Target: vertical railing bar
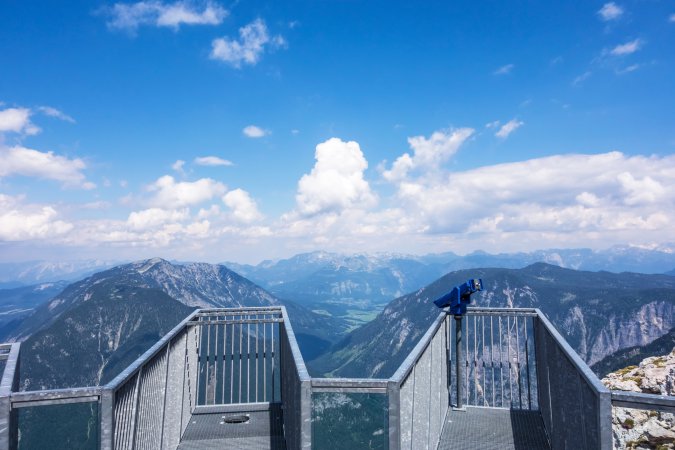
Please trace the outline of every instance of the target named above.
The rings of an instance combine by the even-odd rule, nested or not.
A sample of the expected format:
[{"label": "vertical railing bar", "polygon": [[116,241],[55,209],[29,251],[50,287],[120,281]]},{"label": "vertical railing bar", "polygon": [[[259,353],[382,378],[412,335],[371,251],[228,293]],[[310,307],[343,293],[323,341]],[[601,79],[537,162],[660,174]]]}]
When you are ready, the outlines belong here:
[{"label": "vertical railing bar", "polygon": [[478,328],[477,323],[477,317],[473,316],[473,322],[474,330],[473,328],[474,340],[474,347],[473,364],[474,368],[473,372],[474,384],[474,405],[479,405],[478,398],[478,368],[477,345],[477,332]]},{"label": "vertical railing bar", "polygon": [[131,433],[130,431],[131,439],[131,450],[134,450],[135,444],[136,429],[136,425],[138,409],[138,405],[140,385],[141,378],[143,374],[144,370],[144,366],[140,366],[137,376],[136,383],[134,390],[133,405],[132,414]]},{"label": "vertical railing bar", "polygon": [[[214,352],[214,376],[213,399],[213,404],[217,404],[217,390],[218,384],[217,382],[218,378],[217,374],[218,374],[219,359],[218,356],[219,330],[220,326],[217,324],[215,324],[215,334],[214,341],[215,339]],[[216,321],[218,321],[218,316],[216,316]]]},{"label": "vertical railing bar", "polygon": [[[221,403],[224,404],[225,402],[226,383],[227,361],[226,357],[227,343],[227,324],[222,325],[223,330],[222,335],[223,333],[222,357],[222,384]],[[227,316],[222,317],[226,320]]]},{"label": "vertical railing bar", "polygon": [[239,340],[239,403],[242,403],[242,353],[243,331],[243,324],[240,324],[239,329],[240,327]]},{"label": "vertical railing bar", "polygon": [[[257,321],[255,325],[256,331],[256,340],[255,349],[256,353],[255,366],[255,401],[258,402],[258,370],[259,348],[259,324]],[[256,316],[257,320],[258,316]]]},{"label": "vertical railing bar", "polygon": [[[209,374],[210,358],[210,343],[211,327],[210,323],[207,326],[207,336],[206,357],[205,380],[204,385],[205,389],[204,402],[205,405],[208,405],[209,383],[210,384]],[[211,316],[208,317],[208,323],[212,320]]]},{"label": "vertical railing bar", "polygon": [[250,384],[251,380],[250,373],[250,361],[251,357],[250,350],[250,323],[248,323],[247,326],[247,403],[250,402]]},{"label": "vertical railing bar", "polygon": [[163,448],[164,430],[165,417],[167,390],[168,379],[170,354],[171,344],[171,340],[169,340],[167,344],[166,363],[165,375],[164,380],[164,393],[162,407],[162,416],[160,432],[160,444],[159,448]]},{"label": "vertical railing bar", "polygon": [[[179,420],[179,437],[182,430],[184,409],[185,399],[185,387],[187,382],[188,394],[191,403],[190,389],[189,368],[188,345],[189,338],[188,337],[189,332],[189,328],[186,328],[185,333],[185,348],[183,356],[184,357],[183,366],[183,378],[181,386],[182,390],[181,399],[180,409],[181,409]],[[186,374],[188,379],[186,381]]]},{"label": "vertical railing bar", "polygon": [[522,403],[522,389],[521,374],[520,357],[519,334],[518,315],[514,316],[516,337],[516,372],[518,383],[519,409],[523,410]]},{"label": "vertical railing bar", "polygon": [[486,378],[486,368],[485,347],[486,349],[485,342],[485,316],[481,316],[482,340],[481,350],[482,350],[481,356],[482,356],[483,385],[482,387],[483,397],[483,405],[487,405],[487,400],[486,393],[487,395]]},{"label": "vertical railing bar", "polygon": [[470,363],[469,340],[470,320],[466,319],[467,320],[460,320],[460,327],[462,322],[466,323],[465,324],[465,334],[462,335],[465,340],[465,349],[466,357],[465,355],[466,365],[466,372],[464,376],[465,378],[466,393],[465,397],[466,397],[465,405],[469,405],[470,391],[469,387],[470,369]]},{"label": "vertical railing bar", "polygon": [[494,354],[494,334],[493,317],[491,314],[490,319],[490,363],[491,369],[492,391],[492,402],[491,406],[496,408],[496,398],[495,391],[496,393],[495,377]]},{"label": "vertical railing bar", "polygon": [[202,333],[202,319],[203,318],[199,317],[198,324],[196,324],[194,329],[195,339],[196,368],[195,397],[195,404],[192,408],[196,407],[199,403],[199,392],[201,388],[201,371],[202,359],[200,349],[201,345]]},{"label": "vertical railing bar", "polygon": [[530,342],[528,330],[527,331],[528,318],[526,317],[524,321],[525,333],[525,359],[527,378],[527,383],[528,405],[528,410],[532,410],[531,399],[531,379],[530,375],[529,352],[529,342]]},{"label": "vertical railing bar", "polygon": [[446,322],[445,331],[445,346],[448,359],[447,366],[447,378],[446,382],[448,387],[448,405],[452,404],[451,400],[452,396],[452,345],[450,344],[451,322],[449,319],[449,315],[446,315],[445,324]]},{"label": "vertical railing bar", "polygon": [[512,368],[511,345],[511,327],[510,316],[507,316],[507,355],[508,359],[509,379],[509,393],[510,407],[513,408],[513,395],[512,372]]},{"label": "vertical railing bar", "polygon": [[231,362],[230,373],[230,384],[231,388],[230,393],[230,402],[234,404],[234,345],[236,333],[235,330],[235,325],[236,324],[232,323],[231,338],[231,353],[230,358]]},{"label": "vertical railing bar", "polygon": [[503,339],[502,332],[502,318],[500,315],[498,318],[498,326],[499,348],[499,355],[500,377],[500,382],[499,380],[501,395],[500,402],[500,406],[504,408],[504,388],[503,365],[503,361],[502,346],[503,348],[502,339]]},{"label": "vertical railing bar", "polygon": [[275,333],[275,325],[273,321],[270,326],[271,328],[271,374],[272,380],[271,401],[273,402],[276,400],[275,395],[275,343],[274,339]]},{"label": "vertical railing bar", "polygon": [[263,401],[267,402],[266,387],[266,382],[267,363],[266,340],[266,324],[267,323],[263,322]]}]

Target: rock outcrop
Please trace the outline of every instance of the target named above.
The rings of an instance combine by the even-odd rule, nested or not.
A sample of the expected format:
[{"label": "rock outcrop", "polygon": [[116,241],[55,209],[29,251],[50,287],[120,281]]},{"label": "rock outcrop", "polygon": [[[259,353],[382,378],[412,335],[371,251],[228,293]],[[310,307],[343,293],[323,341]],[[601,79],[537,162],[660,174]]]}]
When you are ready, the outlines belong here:
[{"label": "rock outcrop", "polygon": [[[613,408],[613,432],[615,449],[651,449],[662,450],[675,449],[675,414],[670,413],[623,408]],[[675,396],[675,347],[669,355],[646,358],[637,366],[630,366],[607,375],[602,381],[609,389],[664,395]]]}]

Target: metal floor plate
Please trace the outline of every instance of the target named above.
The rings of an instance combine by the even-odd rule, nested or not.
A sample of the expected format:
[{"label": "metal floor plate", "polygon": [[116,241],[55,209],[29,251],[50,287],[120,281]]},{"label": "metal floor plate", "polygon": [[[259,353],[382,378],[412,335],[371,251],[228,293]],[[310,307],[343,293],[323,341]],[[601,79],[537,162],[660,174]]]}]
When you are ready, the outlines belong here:
[{"label": "metal floor plate", "polygon": [[[285,450],[285,443],[283,438],[282,417],[281,408],[275,405],[268,411],[261,411],[234,413],[220,413],[196,414],[192,416],[177,450],[218,449],[267,450]],[[227,417],[248,415],[250,420],[246,423],[232,424],[224,422]]]},{"label": "metal floor plate", "polygon": [[529,450],[550,449],[543,422],[540,413],[535,411],[524,411],[501,409],[467,407],[467,411],[449,411],[441,436],[441,441],[438,447],[439,450],[472,450],[476,449],[491,450]]}]

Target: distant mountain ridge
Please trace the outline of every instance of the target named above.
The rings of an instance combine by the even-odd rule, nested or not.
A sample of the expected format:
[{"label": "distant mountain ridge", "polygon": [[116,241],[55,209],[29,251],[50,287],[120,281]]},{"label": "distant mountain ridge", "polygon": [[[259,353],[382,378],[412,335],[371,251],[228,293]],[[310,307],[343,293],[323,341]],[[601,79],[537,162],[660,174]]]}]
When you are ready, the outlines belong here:
[{"label": "distant mountain ridge", "polygon": [[572,346],[588,364],[594,364],[614,352],[633,346],[644,346],[669,332],[675,325],[675,278],[664,275],[574,271],[543,263],[537,263],[522,269],[472,269],[453,272],[411,294],[395,299],[372,321],[351,332],[329,352],[310,364],[315,372],[347,377],[389,377],[408,354],[439,312],[432,302],[455,285],[475,277],[484,278],[485,290],[472,297],[476,306],[537,307],[544,312]]},{"label": "distant mountain ridge", "polygon": [[33,261],[14,263],[0,263],[0,287],[5,287],[9,288],[62,280],[71,281],[83,278],[97,272],[110,268],[121,263],[120,261],[96,260],[78,260],[76,261]]},{"label": "distant mountain ridge", "polygon": [[[22,346],[21,361],[22,386],[27,389],[81,386],[106,382],[160,338],[196,307],[229,307],[282,305],[281,301],[260,287],[223,266],[202,263],[174,264],[159,258],[119,266],[99,273],[68,286],[60,294],[41,306],[17,328],[12,338],[25,340]],[[335,338],[340,325],[333,319],[317,315],[291,302],[285,302],[302,348]],[[77,361],[83,367],[73,370],[73,361]]]},{"label": "distant mountain ridge", "polygon": [[627,246],[618,246],[605,250],[596,251],[588,249],[554,249],[493,255],[479,251],[463,256],[451,252],[418,256],[396,253],[348,254],[332,253],[323,251],[300,254],[276,261],[264,261],[257,265],[243,265],[229,262],[224,264],[267,289],[277,297],[297,302],[321,313],[341,318],[349,323],[352,329],[371,320],[393,299],[417,290],[450,272],[472,268],[502,268],[519,269],[538,262],[542,262],[577,270],[650,273],[663,273],[675,266],[675,245],[665,245],[653,250]]}]

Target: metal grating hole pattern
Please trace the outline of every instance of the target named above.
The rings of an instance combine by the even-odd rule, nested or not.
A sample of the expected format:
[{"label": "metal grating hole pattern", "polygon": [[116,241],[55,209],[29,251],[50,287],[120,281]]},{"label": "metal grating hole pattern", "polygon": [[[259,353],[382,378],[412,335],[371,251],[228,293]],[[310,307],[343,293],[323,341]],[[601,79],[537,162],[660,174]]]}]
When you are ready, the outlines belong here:
[{"label": "metal grating hole pattern", "polygon": [[550,448],[541,416],[538,412],[532,411],[467,407],[466,411],[452,411],[448,414],[438,448],[440,450],[473,450],[477,449],[488,450],[544,450]]},{"label": "metal grating hole pattern", "polygon": [[[219,448],[257,449],[284,450],[282,413],[280,405],[274,403],[269,411],[258,411],[250,412],[198,414],[192,416],[177,450]],[[249,416],[249,422],[238,424],[227,424],[224,419],[242,415]]]}]

